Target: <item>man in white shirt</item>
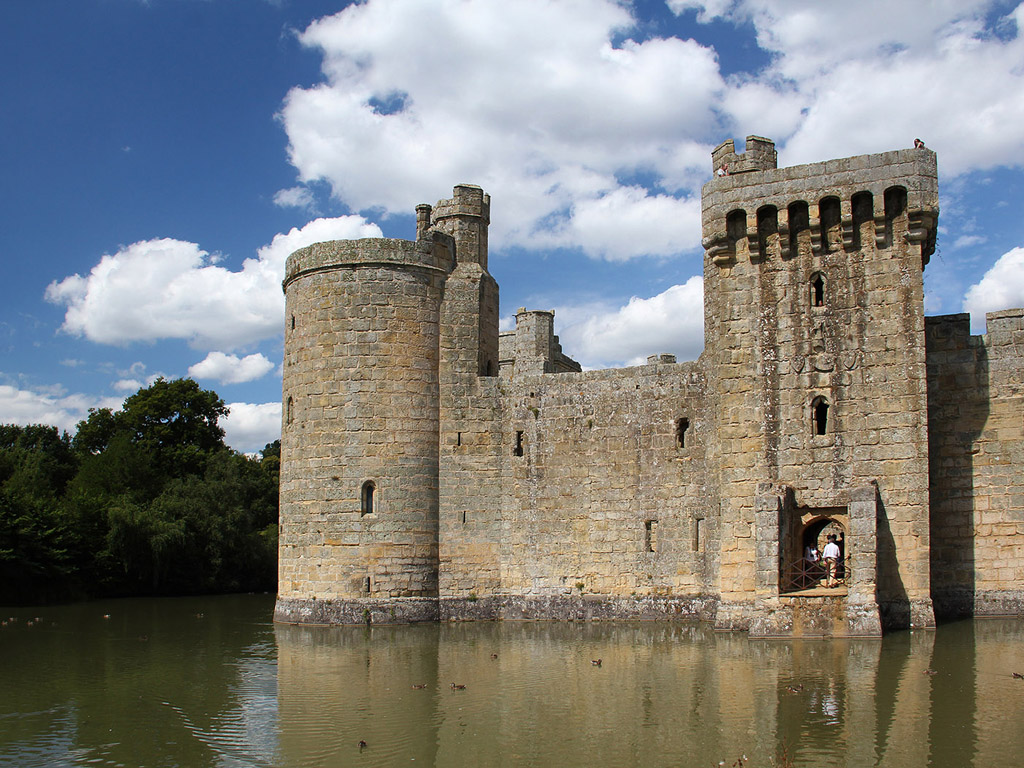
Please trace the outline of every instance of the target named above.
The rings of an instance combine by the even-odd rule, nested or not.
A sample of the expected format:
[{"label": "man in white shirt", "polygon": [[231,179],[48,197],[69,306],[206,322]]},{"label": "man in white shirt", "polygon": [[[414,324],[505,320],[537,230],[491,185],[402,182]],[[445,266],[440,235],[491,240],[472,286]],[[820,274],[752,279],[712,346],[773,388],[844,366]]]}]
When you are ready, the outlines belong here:
[{"label": "man in white shirt", "polygon": [[837,586],[836,577],[836,572],[837,564],[840,554],[839,548],[834,534],[829,534],[827,538],[827,542],[822,553],[826,568],[826,587],[831,588]]}]

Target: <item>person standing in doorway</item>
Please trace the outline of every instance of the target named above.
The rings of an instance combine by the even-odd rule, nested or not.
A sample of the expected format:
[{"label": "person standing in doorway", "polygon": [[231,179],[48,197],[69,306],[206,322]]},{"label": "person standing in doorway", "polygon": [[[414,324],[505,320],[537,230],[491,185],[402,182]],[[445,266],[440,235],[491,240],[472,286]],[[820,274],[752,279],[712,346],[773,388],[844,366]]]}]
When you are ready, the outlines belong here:
[{"label": "person standing in doorway", "polygon": [[826,587],[833,588],[836,586],[836,573],[837,565],[840,553],[835,534],[829,534],[822,554],[826,569]]}]

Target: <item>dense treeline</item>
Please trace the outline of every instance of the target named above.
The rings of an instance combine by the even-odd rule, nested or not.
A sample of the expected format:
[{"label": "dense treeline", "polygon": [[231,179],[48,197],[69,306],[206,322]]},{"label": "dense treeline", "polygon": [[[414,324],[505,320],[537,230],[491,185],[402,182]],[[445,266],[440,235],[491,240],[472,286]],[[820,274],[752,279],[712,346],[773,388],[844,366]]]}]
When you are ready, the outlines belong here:
[{"label": "dense treeline", "polygon": [[24,603],[83,597],[275,590],[280,441],[267,445],[256,459],[228,449],[217,421],[228,411],[220,397],[189,379],[159,380],[127,399],[121,410],[94,409],[71,436],[52,427],[0,425],[0,603]]}]

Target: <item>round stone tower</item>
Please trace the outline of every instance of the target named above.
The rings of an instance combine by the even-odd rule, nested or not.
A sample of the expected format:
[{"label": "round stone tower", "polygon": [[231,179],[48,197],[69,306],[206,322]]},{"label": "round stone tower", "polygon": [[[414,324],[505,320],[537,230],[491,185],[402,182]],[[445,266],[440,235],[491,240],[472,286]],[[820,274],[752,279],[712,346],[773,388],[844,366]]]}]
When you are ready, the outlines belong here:
[{"label": "round stone tower", "polygon": [[296,251],[288,258],[284,283],[286,302],[283,383],[282,468],[280,498],[279,591],[275,619],[286,622],[341,623],[412,621],[436,618],[438,573],[439,323],[445,278],[454,264],[454,241],[448,234],[422,229],[416,242],[388,239],[322,242]]}]

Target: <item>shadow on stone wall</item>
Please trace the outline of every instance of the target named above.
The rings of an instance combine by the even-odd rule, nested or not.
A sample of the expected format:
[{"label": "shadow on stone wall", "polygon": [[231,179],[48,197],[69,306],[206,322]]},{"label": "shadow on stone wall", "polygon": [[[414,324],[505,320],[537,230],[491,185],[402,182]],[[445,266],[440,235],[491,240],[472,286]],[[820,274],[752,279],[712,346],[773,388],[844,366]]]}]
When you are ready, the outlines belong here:
[{"label": "shadow on stone wall", "polygon": [[964,314],[927,319],[928,372],[929,464],[930,516],[929,520],[931,591],[936,619],[948,620],[973,614],[975,601],[975,459],[978,443],[989,417],[989,358],[984,345],[971,343],[969,316]]},{"label": "shadow on stone wall", "polygon": [[880,495],[876,498],[877,518],[876,541],[877,573],[877,592],[881,623],[884,630],[908,629],[911,625],[911,608],[909,598],[899,571],[899,563],[895,540],[891,530],[888,514]]}]

